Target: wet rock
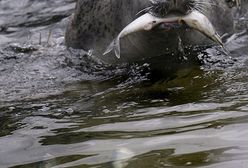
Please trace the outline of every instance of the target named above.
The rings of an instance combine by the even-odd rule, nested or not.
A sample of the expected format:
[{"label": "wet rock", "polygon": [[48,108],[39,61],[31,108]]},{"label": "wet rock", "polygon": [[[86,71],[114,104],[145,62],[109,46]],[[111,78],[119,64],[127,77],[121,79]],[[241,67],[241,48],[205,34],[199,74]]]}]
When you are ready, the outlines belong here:
[{"label": "wet rock", "polygon": [[7,50],[11,50],[17,53],[27,53],[31,52],[39,50],[38,49],[38,47],[33,45],[27,44],[22,45],[20,44],[15,43],[10,45],[7,47]]}]

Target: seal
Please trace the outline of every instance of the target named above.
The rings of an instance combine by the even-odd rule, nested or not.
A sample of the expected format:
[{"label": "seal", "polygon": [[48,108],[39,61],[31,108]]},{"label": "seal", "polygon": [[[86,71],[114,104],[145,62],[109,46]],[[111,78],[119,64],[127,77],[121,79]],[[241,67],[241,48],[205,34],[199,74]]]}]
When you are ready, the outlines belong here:
[{"label": "seal", "polygon": [[93,0],[78,0],[76,6],[75,12],[67,28],[65,38],[65,44],[69,47],[93,51],[93,54],[99,57],[105,62],[112,64],[127,62],[133,62],[146,61],[152,58],[158,58],[161,56],[167,55],[166,59],[170,59],[167,63],[173,62],[179,58],[172,58],[175,53],[184,52],[184,49],[193,46],[197,46],[214,44],[223,45],[221,38],[222,35],[231,34],[235,32],[235,18],[237,18],[237,13],[245,13],[248,6],[246,0],[220,0],[216,1],[208,0]]}]

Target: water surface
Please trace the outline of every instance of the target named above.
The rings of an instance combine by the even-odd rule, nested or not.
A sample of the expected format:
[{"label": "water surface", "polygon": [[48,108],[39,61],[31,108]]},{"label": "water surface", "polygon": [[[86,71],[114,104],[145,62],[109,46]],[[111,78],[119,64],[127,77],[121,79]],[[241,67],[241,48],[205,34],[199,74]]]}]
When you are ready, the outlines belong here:
[{"label": "water surface", "polygon": [[246,33],[237,34],[227,46],[230,52],[229,56],[223,55],[215,46],[198,53],[199,57],[204,64],[190,67],[177,72],[170,79],[164,78],[151,81],[149,69],[146,64],[117,67],[109,67],[101,64],[98,60],[87,55],[83,50],[67,50],[64,44],[64,30],[75,5],[75,0],[48,0],[44,1],[32,0],[0,0],[0,136],[0,167],[27,168],[35,167],[44,168],[49,167],[60,168],[64,167],[103,168],[134,168],[140,167],[145,168],[178,168],[193,167],[216,168],[248,167],[248,86],[247,49],[248,37]]}]

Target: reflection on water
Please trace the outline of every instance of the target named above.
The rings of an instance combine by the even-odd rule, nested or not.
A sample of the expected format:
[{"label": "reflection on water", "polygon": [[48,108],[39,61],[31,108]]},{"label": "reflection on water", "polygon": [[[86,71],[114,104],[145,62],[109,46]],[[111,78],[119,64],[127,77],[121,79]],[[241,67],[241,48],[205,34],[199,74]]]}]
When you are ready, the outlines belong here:
[{"label": "reflection on water", "polygon": [[16,0],[0,0],[0,33],[1,43],[0,54],[0,125],[0,167],[26,168],[31,167],[52,167],[56,168],[69,167],[126,168],[139,167],[145,168],[158,167],[204,167],[208,168],[227,167],[247,167],[248,157],[248,87],[247,50],[248,35],[244,33],[238,36],[228,43],[227,47],[231,52],[230,57],[220,54],[216,48],[209,48],[198,54],[204,64],[179,71],[169,80],[164,79],[153,81],[149,79],[149,69],[146,64],[141,66],[135,65],[117,68],[101,65],[96,59],[89,58],[83,51],[67,50],[63,45],[63,32],[69,16],[73,9],[75,4],[73,0],[44,1]]}]

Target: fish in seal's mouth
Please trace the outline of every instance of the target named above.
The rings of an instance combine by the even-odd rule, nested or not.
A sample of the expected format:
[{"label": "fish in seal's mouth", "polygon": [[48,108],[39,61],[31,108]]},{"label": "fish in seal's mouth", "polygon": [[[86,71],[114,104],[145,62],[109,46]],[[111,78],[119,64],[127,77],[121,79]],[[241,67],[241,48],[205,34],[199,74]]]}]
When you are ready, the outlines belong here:
[{"label": "fish in seal's mouth", "polygon": [[214,27],[207,17],[204,14],[197,10],[191,10],[190,12],[184,15],[180,15],[171,13],[166,15],[162,17],[156,16],[152,13],[148,12],[142,15],[126,26],[112,42],[107,48],[103,55],[107,54],[113,50],[117,58],[120,58],[121,54],[120,49],[120,39],[126,36],[135,32],[142,31],[150,31],[155,28],[157,28],[167,30],[176,29],[181,27],[184,26],[194,29],[200,32],[206,36],[213,41],[223,46],[223,43],[220,37],[216,31]]}]

